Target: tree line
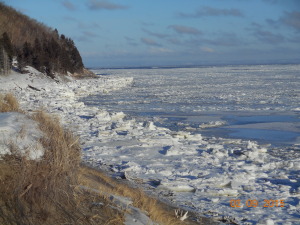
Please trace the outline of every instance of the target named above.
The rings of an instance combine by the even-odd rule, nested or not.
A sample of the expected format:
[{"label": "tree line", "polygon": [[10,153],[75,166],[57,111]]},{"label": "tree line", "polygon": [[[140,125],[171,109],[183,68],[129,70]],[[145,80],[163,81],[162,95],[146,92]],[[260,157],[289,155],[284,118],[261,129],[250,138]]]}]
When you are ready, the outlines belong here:
[{"label": "tree line", "polygon": [[[29,65],[46,74],[51,75],[55,72],[64,73],[70,72],[71,73],[79,72],[84,68],[80,54],[77,49],[73,41],[69,38],[66,38],[63,34],[59,38],[55,39],[55,38],[39,40],[38,38],[35,38],[33,45],[32,43],[26,41],[21,48],[16,50],[18,64],[20,69],[24,68],[24,66]],[[58,34],[57,30],[54,31]]]}]

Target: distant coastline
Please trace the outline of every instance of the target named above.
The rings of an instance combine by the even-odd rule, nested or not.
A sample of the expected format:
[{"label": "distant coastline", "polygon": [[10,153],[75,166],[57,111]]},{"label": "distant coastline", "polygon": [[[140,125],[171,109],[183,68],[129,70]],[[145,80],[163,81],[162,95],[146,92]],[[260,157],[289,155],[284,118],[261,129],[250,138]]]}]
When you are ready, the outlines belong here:
[{"label": "distant coastline", "polygon": [[88,70],[92,70],[111,69],[117,69],[115,70],[122,69],[167,69],[186,68],[203,68],[222,67],[230,67],[249,66],[258,66],[277,65],[299,65],[300,61],[294,62],[288,62],[268,63],[251,63],[247,64],[243,63],[238,63],[234,64],[234,63],[231,64],[223,63],[196,65],[177,65],[179,66],[173,65],[159,65],[131,66],[93,66],[87,67]]}]

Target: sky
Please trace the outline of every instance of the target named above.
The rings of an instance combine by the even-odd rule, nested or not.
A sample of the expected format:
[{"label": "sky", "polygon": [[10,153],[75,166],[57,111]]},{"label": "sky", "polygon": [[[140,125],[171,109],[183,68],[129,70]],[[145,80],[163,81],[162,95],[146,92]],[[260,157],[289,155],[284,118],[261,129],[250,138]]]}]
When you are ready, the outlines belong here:
[{"label": "sky", "polygon": [[279,63],[300,63],[300,0],[1,0],[6,4],[50,27],[58,29],[59,33],[67,36],[73,39],[82,56],[85,66],[90,68],[103,67],[164,66],[217,65],[232,64],[256,64]]}]

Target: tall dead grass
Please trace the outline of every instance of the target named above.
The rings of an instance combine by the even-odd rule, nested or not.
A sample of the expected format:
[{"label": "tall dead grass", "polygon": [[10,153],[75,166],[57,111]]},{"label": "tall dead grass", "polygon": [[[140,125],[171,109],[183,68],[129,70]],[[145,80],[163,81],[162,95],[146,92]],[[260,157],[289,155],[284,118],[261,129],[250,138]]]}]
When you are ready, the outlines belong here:
[{"label": "tall dead grass", "polygon": [[[103,173],[97,170],[86,167],[82,167],[80,170],[80,179],[82,183],[85,183],[85,185],[101,191],[105,193],[108,193],[120,196],[129,197],[133,202],[133,206],[137,207],[143,211],[154,221],[160,224],[168,225],[193,224],[186,221],[182,222],[177,218],[175,216],[174,209],[167,205],[160,202],[156,199],[147,195],[141,189],[135,188],[111,178]],[[101,186],[98,185],[101,184]]]},{"label": "tall dead grass", "polygon": [[19,104],[17,100],[14,96],[13,94],[9,93],[5,95],[1,94],[0,95],[0,112],[10,112],[14,111],[19,112],[20,110]]}]

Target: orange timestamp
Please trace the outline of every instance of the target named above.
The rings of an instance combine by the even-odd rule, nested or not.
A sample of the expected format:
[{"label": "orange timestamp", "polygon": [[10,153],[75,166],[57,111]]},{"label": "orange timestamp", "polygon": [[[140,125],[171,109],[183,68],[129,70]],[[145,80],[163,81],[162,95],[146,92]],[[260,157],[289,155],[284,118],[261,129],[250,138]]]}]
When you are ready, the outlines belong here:
[{"label": "orange timestamp", "polygon": [[[248,199],[247,201],[246,199],[245,205],[248,207],[257,207],[261,206],[266,208],[279,207],[284,207],[285,205],[284,200],[275,200],[271,199],[267,200],[268,199],[263,200],[263,205],[258,203],[260,202],[259,201],[255,199]],[[231,199],[230,202],[230,206],[234,208],[239,208],[243,207],[242,203],[240,199]]]}]

